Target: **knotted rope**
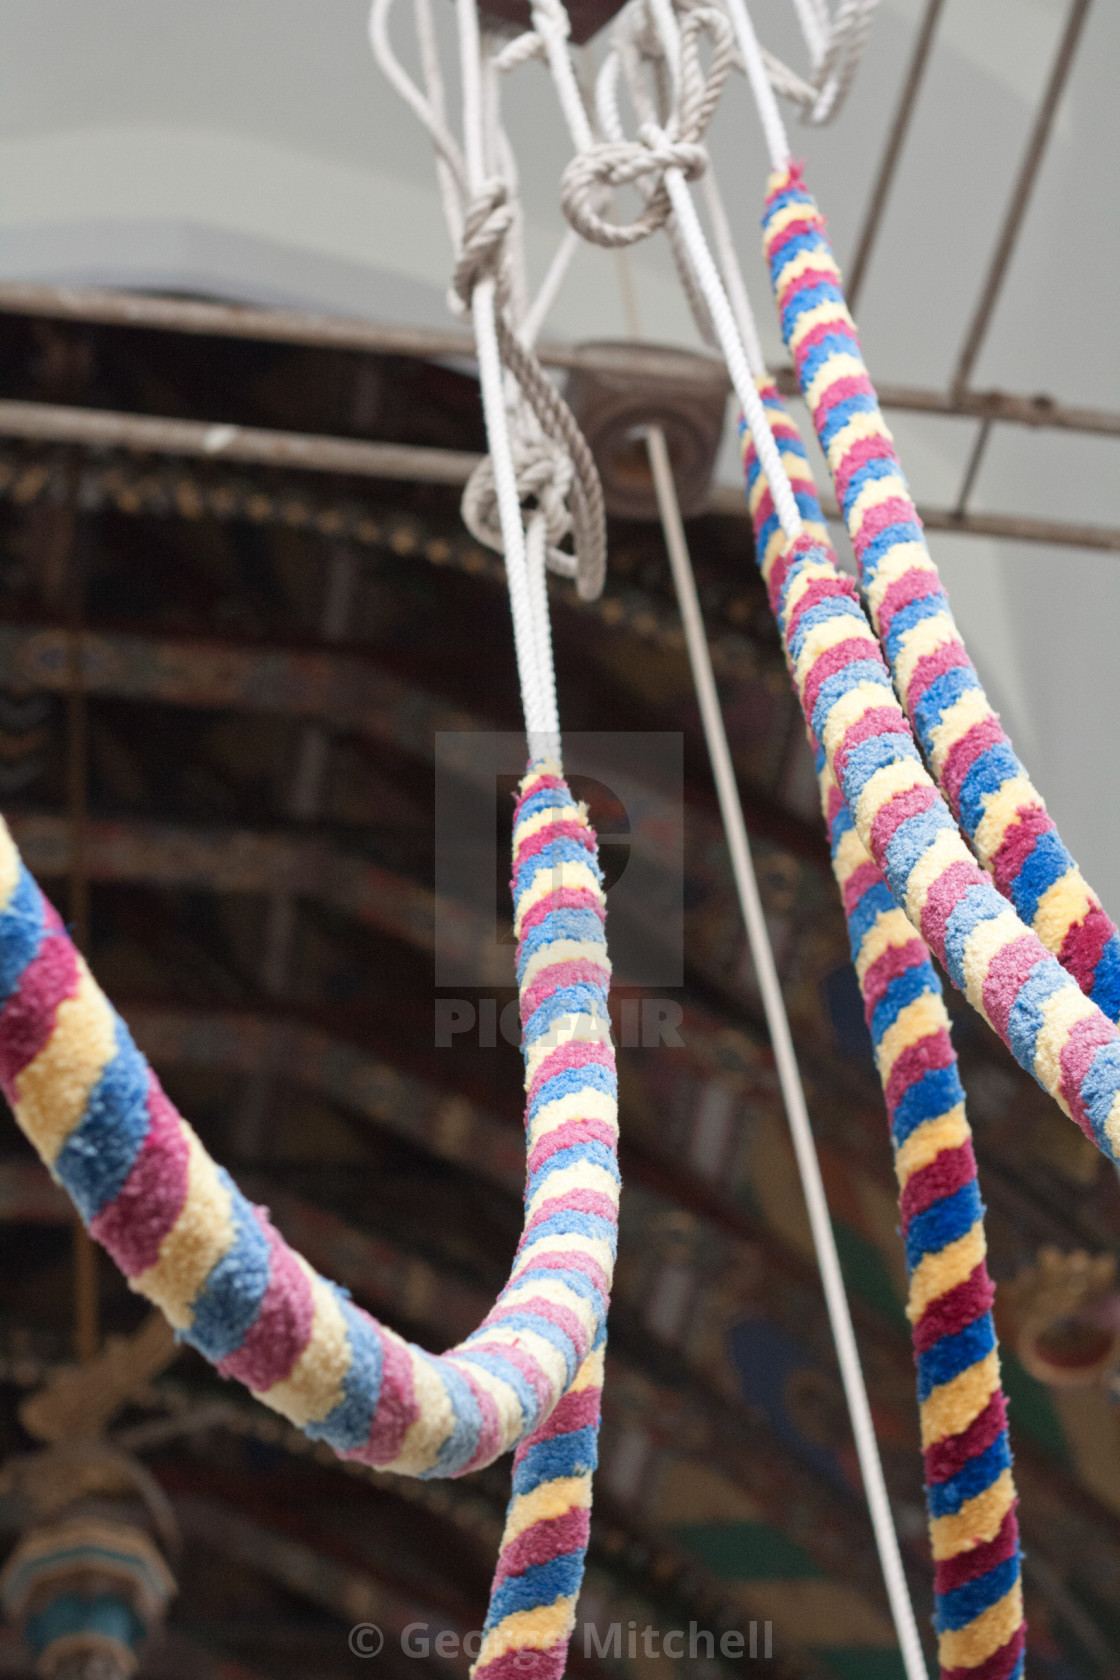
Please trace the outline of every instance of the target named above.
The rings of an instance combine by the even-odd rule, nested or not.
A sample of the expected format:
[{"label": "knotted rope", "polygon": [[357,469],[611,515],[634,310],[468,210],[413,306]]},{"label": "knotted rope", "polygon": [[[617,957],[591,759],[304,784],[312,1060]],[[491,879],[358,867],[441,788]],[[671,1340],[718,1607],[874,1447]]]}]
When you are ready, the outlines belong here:
[{"label": "knotted rope", "polygon": [[[445,212],[456,259],[447,301],[454,314],[470,320],[475,293],[486,280],[494,282],[494,326],[501,363],[520,389],[520,404],[507,389],[509,443],[519,503],[530,503],[545,517],[549,566],[574,579],[581,599],[594,601],[602,591],[606,565],[606,509],[594,459],[570,410],[511,319],[515,277],[509,242],[517,221],[517,205],[509,182],[497,173],[472,180],[466,157],[447,127],[433,43],[426,38],[424,6],[417,7],[428,93],[419,89],[398,62],[387,37],[392,0],[376,0],[370,16],[370,39],[377,62],[426,127],[435,145]],[[462,504],[463,519],[476,538],[503,555],[508,550],[499,515],[498,478],[489,455],[470,480]],[[534,31],[508,44],[490,63],[493,70],[511,70],[544,49]],[[575,558],[558,546],[570,534]]]},{"label": "knotted rope", "polygon": [[[688,13],[681,28],[680,83],[676,107],[665,127],[649,116],[639,127],[637,140],[610,137],[577,154],[566,168],[561,183],[561,208],[574,229],[590,242],[618,250],[647,238],[668,222],[673,210],[665,172],[677,169],[687,182],[698,179],[708,166],[708,154],[702,143],[735,57],[731,27],[723,13],[705,5]],[[611,222],[597,208],[604,190],[647,183],[649,192],[641,214],[628,223]],[[644,22],[639,13],[617,37],[619,53],[636,53],[640,50],[633,31]],[[699,40],[702,33],[712,41],[712,57],[706,74],[699,57]]]},{"label": "knotted rope", "polygon": [[[481,280],[494,279],[496,296],[495,321],[502,363],[517,382],[524,402],[511,412],[510,438],[520,502],[532,501],[545,519],[550,561],[555,569],[575,577],[580,598],[594,601],[602,591],[606,564],[606,519],[601,484],[591,451],[570,409],[535,356],[509,326],[506,242],[515,218],[507,184],[496,176],[471,201],[464,216],[461,242],[451,282],[450,299],[456,314],[469,315],[471,300]],[[500,553],[504,552],[493,464],[489,455],[477,466],[466,487],[461,506],[463,521],[478,540]],[[575,561],[557,546],[570,532],[574,536]]]}]

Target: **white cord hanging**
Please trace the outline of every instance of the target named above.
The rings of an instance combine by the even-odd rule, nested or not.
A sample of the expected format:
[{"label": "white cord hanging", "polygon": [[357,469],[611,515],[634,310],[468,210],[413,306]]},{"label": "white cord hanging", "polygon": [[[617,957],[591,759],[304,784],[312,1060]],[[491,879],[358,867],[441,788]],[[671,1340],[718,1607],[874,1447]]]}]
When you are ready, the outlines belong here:
[{"label": "white cord hanging", "polygon": [[[496,317],[496,281],[490,276],[477,281],[471,295],[471,309],[479,363],[480,385],[503,542],[517,662],[531,759],[550,757],[559,762],[560,736],[547,611],[536,611],[504,390],[504,374],[499,350]],[[475,0],[457,0],[466,180],[470,192],[480,199],[489,181],[485,154],[480,40]]]},{"label": "white cord hanging", "polygon": [[[723,207],[713,181],[706,190],[723,275],[708,246],[686,179],[704,174],[708,160],[700,140],[722,88],[732,28],[759,106],[774,163],[788,159],[788,147],[767,67],[742,0],[728,0],[732,22],[712,6],[694,7],[680,30],[670,0],[647,0],[674,93],[664,121],[639,87],[636,49],[627,54],[626,34],[639,8],[628,8],[597,82],[596,103],[604,139],[597,140],[571,64],[567,15],[560,0],[534,0],[533,28],[491,58],[491,100],[497,73],[544,53],[577,156],[564,177],[564,210],[577,231],[620,250],[673,217],[749,426],[787,539],[801,535],[802,519],[754,380],[763,372],[761,349]],[[456,290],[470,299],[492,462],[493,484],[505,553],[527,725],[532,752],[559,748],[546,587],[547,519],[543,510],[531,513],[526,531],[506,405],[495,255],[509,230],[512,161],[506,166],[507,182],[494,181],[495,153],[501,140],[496,104],[486,110],[476,0],[457,0],[464,113],[464,147],[459,155],[447,131],[440,83],[425,70],[431,96],[427,101],[391,57],[384,21],[393,0],[375,0],[370,33],[379,60],[434,136],[448,180],[468,205],[458,232],[448,217],[459,255]],[[926,1672],[897,1542],[808,1113],[756,879],[664,436],[655,428],[648,437],[649,456],[737,890],[756,970],[805,1196],[874,1531],[908,1680],[925,1680]],[[645,214],[626,228],[603,221],[598,208],[605,187],[636,183],[645,198]],[[515,343],[531,343],[570,261],[570,239],[562,243]],[[638,141],[626,141],[618,108],[618,74],[624,63],[641,122]],[[702,29],[713,39],[713,61],[706,78],[700,67],[696,39]],[[837,83],[841,72],[826,43],[819,62]],[[868,9],[875,0],[845,0],[837,17]],[[824,0],[805,1],[819,21]]]},{"label": "white cord hanging", "polygon": [[[760,895],[664,434],[652,427],[647,439],[651,469],[737,892],[756,973],[803,1189],[880,1563],[908,1680],[926,1680],[926,1667],[902,1561],[804,1091]],[[737,396],[744,379],[758,409],[762,407],[755,382],[765,371],[758,333],[717,187],[709,187],[709,204],[727,286],[720,282],[685,180],[678,170],[665,170],[666,185],[721,342],[741,360],[738,379],[728,360]],[[649,0],[675,90],[680,88],[680,36],[669,0]],[[620,138],[615,72],[600,75],[599,117],[606,132]],[[791,536],[764,453],[764,441],[778,454],[767,420],[758,430],[743,404],[785,533]],[[767,96],[777,109],[769,81],[763,76]],[[792,502],[793,493],[783,467],[782,476]],[[780,115],[776,126],[784,144]]]},{"label": "white cord hanging", "polygon": [[[393,0],[373,0],[369,21],[369,43],[382,70],[423,123],[435,144],[440,192],[456,260],[450,300],[456,312],[468,311],[474,325],[489,453],[464,491],[463,518],[476,536],[505,555],[519,677],[532,756],[559,756],[559,733],[545,575],[536,562],[574,578],[581,597],[592,600],[601,590],[605,563],[605,525],[601,489],[590,451],[565,403],[533,357],[530,349],[579,242],[567,231],[531,308],[525,309],[525,279],[515,158],[500,119],[500,74],[541,50],[538,39],[524,37],[495,52],[484,48],[473,0],[457,5],[463,112],[463,148],[449,131],[442,74],[427,0],[417,0],[416,23],[425,90],[419,88],[397,59],[387,34]],[[557,546],[571,530],[576,538],[574,556]],[[523,515],[522,501],[538,504]]]},{"label": "white cord hanging", "polygon": [[[590,238],[615,245],[636,241],[603,221],[587,203],[600,181],[622,185],[653,169],[659,172],[728,369],[732,385],[754,436],[783,532],[792,541],[802,532],[801,516],[746,357],[736,321],[689,192],[683,165],[693,153],[697,174],[707,166],[707,155],[696,142],[689,141],[687,151],[678,138],[681,122],[678,107],[665,127],[648,120],[641,124],[639,142],[626,142],[618,106],[617,85],[624,54],[615,44],[603,65],[596,83],[596,105],[608,145],[590,150],[599,153],[603,164],[593,168],[590,162],[577,172],[578,158],[567,168],[562,185],[562,203],[570,219]],[[681,65],[677,84],[684,91],[698,25],[716,19],[723,30],[729,28],[723,14],[708,8],[699,8],[689,13],[683,35],[672,18],[674,52],[665,47],[668,62]],[[646,216],[629,225],[639,239],[649,231],[651,201]],[[702,105],[694,89],[689,90],[690,105]],[[625,15],[620,30],[628,27]]]},{"label": "white cord hanging", "polygon": [[849,91],[865,49],[873,14],[880,0],[843,0],[832,15],[825,0],[792,0],[810,60],[810,77],[804,78],[765,48],[760,48],[768,85],[799,108],[803,121],[816,127],[825,124],[838,113]]},{"label": "white cord hanging", "polygon": [[745,0],[725,0],[754,100],[762,125],[772,171],[783,171],[790,162],[790,148],[779,106]]}]

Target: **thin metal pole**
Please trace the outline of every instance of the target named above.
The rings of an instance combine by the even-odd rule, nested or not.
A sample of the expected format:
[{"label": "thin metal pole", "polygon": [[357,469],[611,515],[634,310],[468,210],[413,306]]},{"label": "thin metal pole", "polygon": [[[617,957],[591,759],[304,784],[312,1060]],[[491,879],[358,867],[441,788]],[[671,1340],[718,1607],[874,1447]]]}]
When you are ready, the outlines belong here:
[{"label": "thin metal pole", "polygon": [[1038,112],[991,264],[960,357],[952,384],[953,396],[959,396],[968,386],[993,315],[1043,159],[1055,116],[1072,67],[1076,50],[1091,0],[1072,0],[1059,46],[1042,102]]},{"label": "thin metal pole", "polygon": [[[476,464],[477,457],[455,452],[346,438],[328,438],[208,422],[186,421],[12,400],[0,402],[0,435],[206,456],[385,477],[422,478],[451,482],[442,463],[450,459]],[[1024,395],[997,390],[953,392],[886,383],[877,388],[882,408],[959,417],[990,417],[1008,423],[1120,437],[1120,411],[1064,405],[1045,395]],[[695,364],[683,365],[678,353],[643,344],[539,345],[537,358],[550,368],[619,374],[632,372],[672,383],[695,380]],[[384,353],[391,353],[399,331],[409,345],[398,353],[422,359],[449,356],[474,362],[474,342],[455,334],[370,327],[369,336],[376,346],[385,338]],[[799,395],[794,370],[786,366],[772,370],[781,393]],[[730,386],[724,366],[712,358],[708,367],[713,381]],[[318,460],[304,457],[322,443],[331,449]],[[98,321],[99,313],[77,314],[67,318]],[[30,309],[14,312],[51,315],[50,309]],[[0,284],[0,314],[6,307]]]},{"label": "thin metal pole", "polygon": [[38,442],[72,444],[94,449],[111,448],[355,476],[455,484],[463,483],[477,464],[480,456],[467,452],[280,431],[235,425],[15,400],[0,400],[0,434]]},{"label": "thin metal pole", "polygon": [[[1044,395],[1023,396],[996,390],[977,391],[966,390],[953,394],[910,386],[884,385],[877,388],[882,408],[953,417],[985,418],[1042,430],[1053,429],[1108,436],[1120,436],[1120,412],[1063,405]],[[773,369],[774,380],[783,395],[797,398],[801,394],[796,374],[790,366]]]},{"label": "thin metal pole", "polygon": [[910,126],[944,0],[928,0],[902,91],[881,161],[866,215],[847,274],[846,293],[849,308],[854,312]]},{"label": "thin metal pole", "polygon": [[980,425],[966,468],[956,504],[953,513],[958,520],[963,520],[967,512],[967,506],[980,471],[990,438],[993,422],[987,417]]},{"label": "thin metal pole", "polygon": [[[949,531],[989,538],[1116,553],[1120,551],[1120,528],[995,513],[959,512],[959,508],[935,508],[920,504],[917,511],[926,529]],[[706,511],[738,519],[746,518],[742,491],[732,486],[716,485],[710,490],[706,505]],[[840,509],[832,497],[821,496],[821,507],[829,522],[844,523]]]}]

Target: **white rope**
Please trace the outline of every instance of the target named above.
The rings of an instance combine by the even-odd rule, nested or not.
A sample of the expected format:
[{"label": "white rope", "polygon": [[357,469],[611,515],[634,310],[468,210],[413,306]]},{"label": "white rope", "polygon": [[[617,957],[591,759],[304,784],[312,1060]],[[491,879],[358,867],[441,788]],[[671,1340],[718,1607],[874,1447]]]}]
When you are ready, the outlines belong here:
[{"label": "white rope", "polygon": [[[754,438],[761,464],[771,486],[776,513],[783,532],[792,542],[801,534],[803,526],[797,503],[750,369],[734,314],[696,212],[683,171],[673,160],[682,149],[706,166],[707,154],[694,142],[683,148],[676,138],[677,117],[675,108],[665,127],[646,120],[638,131],[650,155],[643,166],[640,147],[629,148],[636,154],[630,172],[636,180],[656,162],[661,165],[661,177],[693,273],[706,306],[736,394]],[[618,103],[618,74],[624,58],[617,38],[596,81],[596,108],[612,159],[628,157]],[[581,202],[596,185],[590,167],[573,181],[573,165],[568,166],[562,187],[569,216],[576,212],[580,230],[602,242],[623,243],[622,230],[613,230],[598,217],[579,213]],[[666,17],[663,0],[651,0],[665,55],[675,87],[681,87],[681,35],[670,7]],[[632,242],[632,236],[644,237],[656,224],[649,211],[625,232],[625,242]],[[640,111],[650,109],[632,77],[631,92]],[[632,22],[625,17],[620,30]]]},{"label": "white rope", "polygon": [[[448,134],[445,90],[429,0],[414,0],[417,37],[428,100],[433,115],[441,131]],[[443,210],[453,249],[457,250],[462,239],[462,220],[454,170],[437,144],[435,156],[437,179]]]},{"label": "white rope", "polygon": [[[530,756],[534,758],[559,752],[559,728],[554,681],[550,684],[552,665],[550,641],[547,637],[547,603],[544,612],[544,635],[533,603],[525,536],[505,398],[503,370],[497,341],[495,281],[485,277],[474,286],[471,307],[479,364],[481,393],[503,541],[516,655]],[[481,195],[487,183],[480,38],[475,0],[457,0],[463,107],[464,156],[467,186],[473,195]]]},{"label": "white rope", "polygon": [[654,426],[646,437],[656,495],[737,893],[755,969],[804,1195],[867,1502],[887,1592],[908,1680],[928,1680],[877,1443],[865,1381],[801,1077],[755,871],[690,558],[663,431]]},{"label": "white rope", "polygon": [[735,249],[722,197],[713,171],[709,169],[703,178],[702,185],[713,233],[714,242],[723,281],[743,345],[749,369],[756,378],[765,371],[765,359],[747,292],[745,282]]},{"label": "white rope", "polygon": [[[388,27],[394,0],[372,0],[368,24],[368,38],[373,55],[380,69],[428,131],[436,147],[437,155],[448,167],[459,189],[466,191],[466,167],[462,153],[448,128],[442,111],[438,111],[431,97],[426,97],[400,64],[389,40]],[[442,105],[442,82],[438,78],[438,62],[434,53],[434,36],[429,28],[426,36],[421,32],[421,51],[425,52],[425,42],[431,50],[433,62],[437,67],[437,86]]]},{"label": "white rope", "polygon": [[730,18],[763,129],[772,171],[779,172],[788,168],[791,154],[784,122],[745,0],[725,0]]},{"label": "white rope", "polygon": [[826,50],[829,28],[829,20],[822,0],[792,0],[810,57],[810,62],[814,71],[819,67]]},{"label": "white rope", "polygon": [[[805,122],[818,127],[828,122],[838,113],[850,89],[865,49],[873,14],[880,0],[841,0],[833,17],[822,0],[793,0],[810,59],[810,80],[804,78],[756,42],[752,26],[746,24],[754,44],[754,55],[761,70],[760,80],[747,64],[759,109],[763,109],[764,97],[772,101],[775,90],[797,106]],[[779,159],[778,124],[767,135],[773,160]],[[734,5],[727,1],[741,45],[743,30]]]},{"label": "white rope", "polygon": [[540,673],[547,710],[552,720],[551,727],[542,732],[538,743],[530,733],[530,751],[532,757],[546,757],[560,763],[561,749],[547,586],[547,520],[539,511],[530,517],[526,539],[526,569],[534,640],[541,666]]},{"label": "white rope", "polygon": [[748,364],[743,344],[724,288],[704,235],[687,183],[678,169],[667,169],[664,181],[690,258],[706,302],[736,395],[753,437],[761,465],[770,486],[776,513],[785,536],[792,541],[801,535],[803,524],[793,491],[766,416],[764,406]]},{"label": "white rope", "polygon": [[[927,1680],[927,1671],[902,1560],[801,1077],[757,881],[666,442],[660,427],[647,432],[648,454],[736,888],[754,964],[799,1171],[866,1496],[884,1580],[908,1680]],[[739,316],[737,323],[707,246],[685,180],[678,170],[666,170],[664,180],[722,345],[742,361],[739,379],[729,357],[728,365],[771,488],[776,486],[763,451],[763,433],[774,458],[779,454],[767,421],[757,427],[744,396],[749,391],[754,409],[763,409],[755,381],[765,370],[757,330],[718,190],[709,197],[714,229]],[[670,10],[671,28],[661,24],[670,0],[651,0],[670,68],[681,39]],[[789,499],[794,495],[782,468]],[[638,337],[636,317],[629,328]]]},{"label": "white rope", "polygon": [[647,440],[655,489],[740,907],[745,923],[804,1195],[867,1502],[888,1597],[908,1680],[929,1680],[898,1542],[813,1133],[782,992],[758,887],[693,573],[663,432],[651,427]]},{"label": "white rope", "polygon": [[[373,0],[369,21],[370,44],[381,69],[424,124],[435,145],[441,198],[457,260],[449,300],[457,313],[468,313],[474,323],[482,398],[490,451],[464,492],[463,515],[473,533],[505,555],[518,671],[531,755],[559,757],[559,733],[545,567],[574,578],[580,596],[591,600],[600,592],[606,551],[601,489],[590,452],[569,410],[531,354],[531,344],[554,300],[579,241],[567,231],[530,309],[525,310],[525,271],[516,161],[501,119],[500,74],[544,50],[534,32],[495,51],[481,36],[474,0],[460,0],[457,10],[463,110],[463,149],[449,130],[443,79],[427,0],[416,0],[416,28],[425,88],[421,89],[395,57],[388,34],[393,0]],[[556,546],[574,531],[574,556]],[[522,513],[522,498],[537,504],[527,516]],[[567,27],[562,8],[553,28]]]},{"label": "white rope", "polygon": [[569,227],[565,232],[554,254],[549,267],[531,304],[525,313],[518,330],[518,336],[525,348],[531,348],[535,343],[540,331],[554,304],[573,258],[582,245],[579,236]]},{"label": "white rope", "polygon": [[[465,197],[468,211],[454,227],[459,291],[470,298],[497,511],[505,553],[517,660],[531,756],[559,755],[559,732],[547,597],[548,516],[538,509],[524,527],[499,338],[497,281],[511,219],[507,192],[516,179],[512,156],[504,157],[496,85],[499,72],[544,50],[577,156],[599,151],[570,59],[568,21],[560,0],[534,0],[534,39],[523,35],[490,59],[490,86],[484,84],[476,0],[456,0],[463,99],[463,152],[448,131],[429,17],[419,32],[427,100],[395,60],[388,43],[387,22],[392,0],[374,0],[369,32],[377,59],[433,136],[446,178],[445,204]],[[909,1680],[927,1680],[906,1584],[805,1099],[754,870],[664,435],[655,427],[648,435],[649,456],[737,890],[756,970],[805,1196],[873,1527]],[[800,515],[756,386],[762,355],[721,199],[713,185],[707,198],[725,278],[721,279],[688,190],[685,172],[702,174],[708,160],[699,142],[726,74],[726,23],[704,22],[694,10],[685,26],[686,58],[671,0],[648,0],[673,86],[672,112],[664,125],[643,121],[635,157],[636,144],[623,141],[617,102],[618,47],[614,48],[596,89],[600,118],[618,173],[614,183],[635,182],[646,199],[647,218],[621,230],[587,213],[599,242],[621,247],[662,225],[671,207],[772,491],[782,529],[792,541],[803,529]],[[776,103],[743,0],[729,0],[747,72],[767,93],[756,95],[762,115]],[[563,242],[523,328],[530,343],[554,297],[570,254]],[[723,70],[712,69],[706,84],[696,54],[697,27],[709,29]],[[586,213],[604,184],[584,170],[579,187]],[[678,124],[686,75],[690,124]],[[779,116],[777,150],[789,157]],[[507,332],[503,341],[511,358],[518,344]],[[493,180],[500,167],[507,183]]]},{"label": "white rope", "polygon": [[533,23],[544,44],[548,64],[562,112],[576,151],[587,151],[594,145],[594,136],[579,87],[569,50],[570,24],[566,8],[559,0],[534,0],[532,11]]},{"label": "white rope", "polygon": [[815,70],[814,81],[819,91],[816,100],[803,114],[806,121],[814,125],[824,125],[839,110],[852,84],[866,45],[873,13],[880,0],[842,0],[832,24],[823,60]]}]

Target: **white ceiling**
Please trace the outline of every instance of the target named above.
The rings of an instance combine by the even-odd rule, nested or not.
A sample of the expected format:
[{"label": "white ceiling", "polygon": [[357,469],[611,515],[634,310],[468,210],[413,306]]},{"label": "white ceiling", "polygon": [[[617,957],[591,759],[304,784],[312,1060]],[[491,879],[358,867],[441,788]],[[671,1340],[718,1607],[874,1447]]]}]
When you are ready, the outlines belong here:
[{"label": "white ceiling", "polygon": [[[371,64],[365,42],[365,0],[96,0],[0,0],[0,277],[154,286],[269,302],[292,302],[389,321],[443,324],[449,259],[426,140]],[[869,363],[880,380],[945,387],[956,360],[1066,11],[1066,0],[947,0],[927,78],[858,313]],[[932,545],[975,658],[1066,838],[1115,917],[1120,909],[1120,711],[1120,556],[934,534]],[[1105,407],[1120,407],[1120,201],[1118,197],[1120,6],[1096,0],[975,383]],[[857,232],[924,0],[883,0],[851,100],[833,127],[794,132],[842,262]],[[995,435],[974,493],[974,508],[1120,525],[1120,445],[1107,439],[1045,436],[1008,428]],[[561,230],[555,187],[568,152],[543,70],[531,65],[509,83],[507,114],[522,168],[531,264],[540,276]],[[742,83],[734,82],[710,142],[769,349],[779,351],[757,243],[765,159]],[[936,506],[954,503],[974,431],[968,422],[899,415],[891,418],[917,499]],[[622,336],[616,272],[604,253],[582,252],[546,330],[564,338]],[[633,261],[648,336],[692,343],[691,328],[663,250],[642,246]],[[798,48],[790,0],[754,0],[752,11],[762,39],[796,63]]]}]

